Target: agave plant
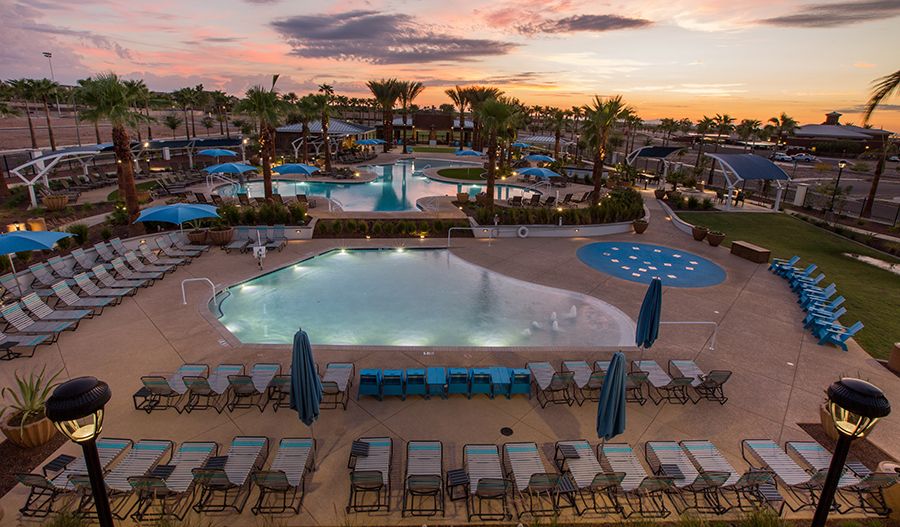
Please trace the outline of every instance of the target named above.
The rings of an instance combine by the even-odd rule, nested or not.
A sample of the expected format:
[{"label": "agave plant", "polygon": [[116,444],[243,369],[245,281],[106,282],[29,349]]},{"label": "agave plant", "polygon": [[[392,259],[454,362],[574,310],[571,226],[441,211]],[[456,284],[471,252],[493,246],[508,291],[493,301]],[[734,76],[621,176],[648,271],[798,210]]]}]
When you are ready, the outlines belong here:
[{"label": "agave plant", "polygon": [[18,417],[20,429],[30,422],[38,420],[44,416],[46,402],[51,392],[58,385],[55,381],[62,372],[62,369],[46,380],[46,366],[44,366],[39,373],[31,372],[26,379],[15,372],[16,385],[19,389],[15,390],[11,387],[5,387],[0,390],[0,394],[4,399],[8,397],[12,401],[0,410],[0,419],[9,411],[13,412],[11,419]]}]

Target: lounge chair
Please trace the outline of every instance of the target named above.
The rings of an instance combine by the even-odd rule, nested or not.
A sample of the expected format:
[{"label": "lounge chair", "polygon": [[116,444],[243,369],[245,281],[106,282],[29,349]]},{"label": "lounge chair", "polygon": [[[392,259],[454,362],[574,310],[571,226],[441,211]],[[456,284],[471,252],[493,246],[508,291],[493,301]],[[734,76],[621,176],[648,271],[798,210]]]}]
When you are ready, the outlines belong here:
[{"label": "lounge chair", "polygon": [[800,257],[795,255],[789,259],[785,260],[786,259],[773,258],[770,264],[768,269],[774,273],[778,274],[781,269],[785,269],[792,268],[800,259]]},{"label": "lounge chair", "polygon": [[160,251],[166,256],[172,258],[180,258],[184,257],[193,258],[200,256],[201,251],[193,250],[184,250],[176,248],[172,243],[168,236],[161,235],[156,237],[154,241]]},{"label": "lounge chair", "polygon": [[8,331],[12,327],[17,334],[29,334],[46,335],[51,341],[47,343],[52,343],[57,340],[61,332],[68,330],[76,330],[79,321],[36,321],[26,314],[19,305],[18,302],[0,307],[0,313],[7,324],[4,331]]},{"label": "lounge chair", "polygon": [[91,269],[91,271],[96,278],[105,286],[113,288],[130,288],[147,287],[153,283],[153,280],[139,279],[117,279],[112,276],[103,265],[98,265]]},{"label": "lounge chair", "polygon": [[125,259],[129,266],[136,271],[145,273],[149,272],[153,273],[154,272],[169,273],[174,271],[176,267],[175,265],[154,265],[144,264],[137,256],[134,252],[130,252],[126,255]]},{"label": "lounge chair", "polygon": [[275,377],[281,373],[281,365],[274,363],[256,363],[251,369],[250,375],[240,374],[227,375],[227,379],[231,389],[231,399],[226,405],[229,411],[239,408],[250,408],[256,406],[262,413],[268,403],[268,398],[272,381]]},{"label": "lounge chair", "polygon": [[151,250],[147,244],[140,244],[139,249],[141,255],[148,264],[165,266],[170,265],[178,266],[190,264],[193,260],[189,258],[177,258],[161,257]]},{"label": "lounge chair", "polygon": [[520,394],[528,395],[528,398],[531,399],[531,382],[532,376],[530,370],[521,368],[514,368],[510,370],[510,377],[509,396]]},{"label": "lounge chair", "polygon": [[488,395],[491,399],[494,397],[491,370],[490,368],[472,368],[470,374],[470,387],[468,396],[470,400],[473,395],[481,394]]},{"label": "lounge chair", "polygon": [[856,473],[860,477],[859,483],[838,487],[838,496],[846,503],[846,507],[841,508],[842,513],[849,513],[858,510],[868,514],[874,514],[887,517],[892,511],[885,499],[883,490],[900,483],[900,477],[897,473],[860,471]]},{"label": "lounge chair", "polygon": [[385,396],[396,396],[401,397],[402,400],[405,400],[405,374],[404,370],[394,369],[385,369],[382,371],[381,384],[381,392],[382,398]]},{"label": "lounge chair", "polygon": [[448,368],[448,377],[447,394],[464,394],[468,396],[469,392],[470,375],[468,370],[464,368]]},{"label": "lounge chair", "polygon": [[252,514],[279,514],[289,511],[299,515],[305,493],[305,484],[308,474],[315,470],[315,459],[316,451],[315,440],[311,438],[283,438],[279,443],[279,448],[275,458],[268,470],[257,470],[252,475],[252,480],[259,488],[259,495],[256,503],[251,509]]},{"label": "lounge chair", "polygon": [[[785,443],[785,451],[811,473],[816,473],[822,471],[828,472],[833,454],[815,441],[789,441]],[[838,483],[838,488],[844,487],[857,484],[860,480],[858,476],[845,465],[842,475]]]},{"label": "lounge chair", "polygon": [[120,303],[124,296],[131,296],[135,294],[136,288],[103,288],[99,287],[92,281],[87,273],[80,273],[74,277],[77,285],[82,292],[92,297],[104,297],[117,299],[115,303]]},{"label": "lounge chair", "polygon": [[48,259],[47,263],[56,275],[63,278],[73,278],[74,274],[74,270],[67,265],[61,257],[56,256]]},{"label": "lounge chair", "polygon": [[645,445],[645,457],[654,474],[672,478],[675,490],[668,495],[680,515],[692,509],[698,513],[708,513],[721,514],[728,510],[728,506],[720,498],[719,490],[732,474],[728,472],[699,472],[680,445],[673,441],[647,441]]},{"label": "lounge chair", "polygon": [[830,300],[825,300],[815,301],[801,307],[807,312],[805,320],[813,316],[818,312],[832,312],[838,309],[845,302],[846,298],[840,295]]},{"label": "lounge chair", "polygon": [[50,308],[36,293],[30,293],[22,298],[22,303],[29,312],[40,320],[51,321],[73,321],[77,322],[86,318],[93,318],[93,310],[57,310]]},{"label": "lounge chair", "polygon": [[117,301],[117,298],[109,297],[97,297],[83,298],[78,296],[74,292],[66,283],[61,281],[52,286],[53,292],[62,303],[69,307],[78,308],[91,308],[97,315],[102,314],[103,309]]},{"label": "lounge chair", "polygon": [[101,242],[94,245],[94,248],[98,255],[103,261],[107,262],[111,262],[117,257],[110,248],[107,244]]},{"label": "lounge chair", "polygon": [[201,491],[197,501],[192,508],[196,512],[222,512],[229,508],[240,514],[243,510],[251,490],[251,473],[262,468],[268,453],[268,438],[259,436],[237,436],[233,440],[224,459],[214,458],[208,460],[206,466],[192,469],[193,478]]},{"label": "lounge chair", "polygon": [[212,408],[218,413],[222,412],[224,408],[230,404],[231,386],[229,382],[229,376],[243,374],[245,367],[241,364],[219,364],[208,377],[202,376],[184,376],[183,380],[188,390],[188,400],[183,409],[189,413],[194,410]]},{"label": "lounge chair", "polygon": [[514,490],[521,508],[517,507],[517,515],[520,519],[525,513],[533,517],[557,515],[558,510],[556,493],[559,482],[559,474],[548,472],[545,467],[536,443],[530,442],[519,442],[503,444],[503,465],[507,468],[506,477],[514,483]]},{"label": "lounge chair", "polygon": [[836,294],[837,290],[836,284],[832,283],[825,288],[820,290],[806,290],[799,295],[797,302],[804,310],[808,310],[812,306],[818,304],[823,304],[830,301],[831,297]]},{"label": "lounge chair", "polygon": [[782,484],[782,488],[787,489],[799,504],[796,508],[790,502],[785,504],[794,512],[807,508],[814,509],[818,504],[820,492],[825,481],[827,470],[813,473],[809,473],[801,467],[793,460],[772,440],[745,439],[741,443],[743,457],[752,468],[771,470]]},{"label": "lounge chair", "polygon": [[[464,467],[469,479],[469,491],[466,502],[467,516],[470,523],[474,517],[480,520],[505,520],[513,518],[508,508],[509,481],[504,478],[499,448],[495,445],[477,444],[466,444],[464,448]],[[499,502],[501,511],[485,510],[485,506]]]},{"label": "lounge chair", "polygon": [[287,245],[288,240],[285,233],[285,225],[276,225],[273,227],[268,229],[267,240],[267,248],[274,248],[280,251]]},{"label": "lounge chair", "polygon": [[643,518],[666,518],[672,513],[666,506],[664,496],[674,490],[673,478],[658,476],[648,476],[646,472],[634,453],[630,445],[622,443],[604,443],[597,446],[598,454],[602,466],[606,472],[625,473],[617,489],[617,493],[620,497],[624,497],[630,509],[627,513],[623,513],[623,517],[627,518],[635,514]]},{"label": "lounge chair", "polygon": [[235,232],[232,241],[222,247],[225,252],[228,253],[232,250],[236,250],[241,253],[246,252],[253,241],[255,237],[250,234],[255,231],[247,227],[240,226],[235,228]]},{"label": "lounge chair", "polygon": [[575,402],[573,393],[574,379],[574,374],[571,372],[558,373],[549,362],[529,362],[526,366],[531,372],[537,395],[538,401],[543,409],[548,403],[561,404],[566,404],[570,406]]},{"label": "lounge chair", "polygon": [[[87,466],[83,456],[76,459],[71,459],[53,474],[48,474],[49,463],[46,467],[43,474],[16,474],[17,481],[29,489],[24,506],[18,510],[23,516],[43,518],[54,512],[53,506],[56,499],[62,495],[74,492],[75,488],[69,477],[87,474]],[[106,438],[99,438],[96,443],[101,468],[105,470],[126,450],[132,445],[132,441],[128,439]]]},{"label": "lounge chair", "polygon": [[823,328],[836,324],[840,324],[839,318],[848,312],[845,307],[841,307],[834,311],[818,310],[809,312],[804,322],[804,327],[811,330],[815,334]]},{"label": "lounge chair", "polygon": [[[656,405],[664,400],[672,403],[685,404],[692,400],[688,394],[687,389],[692,383],[692,379],[688,377],[679,377],[671,378],[655,361],[649,360],[644,360],[640,361],[633,361],[632,366],[632,371],[640,371],[648,373],[648,378],[650,385],[655,389],[648,394],[650,398]],[[653,397],[654,390],[658,399]]]},{"label": "lounge chair", "polygon": [[789,281],[791,290],[800,295],[805,289],[819,290],[818,284],[823,281],[825,277],[825,273],[821,273],[815,277],[795,276]]},{"label": "lounge chair", "polygon": [[[35,335],[21,334],[14,334],[10,335],[0,332],[0,360],[10,360],[21,357],[32,357],[37,347],[42,344],[48,344],[52,343],[52,335],[42,334]],[[27,354],[20,351],[15,351],[22,349],[31,349]]]},{"label": "lounge chair", "polygon": [[126,247],[120,238],[116,237],[117,238],[113,238],[108,242],[114,252],[119,256],[124,257],[130,252],[132,252],[132,250]]},{"label": "lounge chair", "polygon": [[[626,373],[626,382],[625,386],[626,392],[626,402],[636,402],[643,406],[646,402],[647,398],[643,395],[643,386],[649,383],[649,373],[642,371],[634,371]],[[610,360],[597,360],[594,364],[595,371],[605,376],[610,364]]]},{"label": "lounge chair", "polygon": [[578,203],[584,203],[590,201],[594,193],[594,191],[585,191],[579,199],[575,200],[573,200],[573,202]]},{"label": "lounge chair", "polygon": [[203,193],[194,191],[196,192],[193,193],[196,201],[196,203],[209,205],[211,204],[209,200],[207,200],[206,195]]},{"label": "lounge chair", "polygon": [[50,287],[61,280],[70,286],[75,285],[75,281],[71,278],[67,278],[57,277],[52,274],[48,265],[43,263],[35,264],[29,267],[29,270],[37,282],[46,287]]},{"label": "lounge chair", "polygon": [[538,192],[532,195],[530,200],[526,201],[523,200],[523,205],[531,207],[537,207],[541,205],[541,196]]},{"label": "lounge chair", "polygon": [[192,244],[181,234],[172,231],[168,236],[171,243],[177,248],[184,251],[198,251],[202,252],[209,251],[210,247],[209,245]]},{"label": "lounge chair", "polygon": [[[554,451],[554,461],[558,470],[571,479],[577,489],[577,493],[572,503],[575,508],[577,514],[582,515],[588,511],[600,514],[607,514],[612,513],[623,514],[623,509],[619,503],[616,491],[624,477],[625,473],[605,473],[598,459],[587,440],[557,441]],[[580,508],[577,500],[581,501]]]},{"label": "lounge chair", "polygon": [[848,351],[846,342],[860,330],[864,327],[862,321],[858,321],[851,326],[847,327],[838,324],[834,324],[823,327],[817,331],[816,335],[819,339],[819,344],[833,343],[844,351]]},{"label": "lounge chair", "polygon": [[[517,195],[519,196],[514,196],[508,200],[508,205],[511,207],[522,207],[523,205],[523,199],[521,195]],[[468,198],[468,194],[464,194],[467,196]]]},{"label": "lounge chair", "polygon": [[444,496],[443,447],[441,441],[408,441],[407,447],[406,474],[404,478],[404,487],[402,501],[402,518],[409,514],[413,516],[434,516],[439,512],[444,516]]},{"label": "lounge chair", "polygon": [[52,291],[44,288],[38,288],[36,289],[30,286],[24,286],[10,273],[0,277],[0,285],[5,291],[4,298],[9,297],[13,299],[18,299],[23,296],[33,292],[42,297],[47,297],[52,296]]},{"label": "lounge chair", "polygon": [[586,361],[580,360],[562,361],[561,370],[565,372],[572,372],[574,376],[573,380],[575,389],[574,394],[575,401],[581,406],[586,401],[598,401],[600,392],[605,376],[605,372],[596,371],[591,368]]},{"label": "lounge chair", "polygon": [[556,197],[554,196],[549,196],[548,198],[541,203],[541,206],[550,208],[554,206],[556,201]]},{"label": "lounge chair", "polygon": [[[97,257],[90,257],[83,249],[79,248],[72,251],[71,255],[77,263],[79,270],[88,271],[99,263]],[[104,268],[111,269],[111,265],[107,264],[103,264]]]},{"label": "lounge chair", "polygon": [[156,280],[161,280],[165,273],[159,272],[141,272],[135,271],[128,267],[122,258],[115,258],[111,262],[117,274],[124,279],[133,280],[147,280],[151,284]]},{"label": "lounge chair", "polygon": [[430,398],[431,395],[439,395],[442,399],[447,399],[447,370],[443,367],[428,367],[426,370],[426,398]]},{"label": "lounge chair", "polygon": [[559,205],[564,206],[568,206],[572,204],[573,193],[567,193],[559,204]]},{"label": "lounge chair", "polygon": [[149,413],[157,409],[175,408],[176,412],[181,413],[180,405],[187,392],[187,387],[184,382],[184,377],[191,376],[208,376],[209,367],[204,364],[183,364],[175,373],[169,376],[156,374],[141,376],[142,386],[133,396],[135,410],[143,410]]},{"label": "lounge chair", "polygon": [[691,385],[699,398],[717,402],[724,405],[728,399],[724,394],[724,385],[733,373],[727,370],[713,370],[707,375],[691,360],[670,360],[668,366],[669,374],[677,377],[686,377],[692,379]]},{"label": "lounge chair", "polygon": [[336,408],[340,405],[345,410],[346,410],[354,376],[354,365],[351,363],[328,363],[324,374],[321,381],[323,390],[323,396],[319,407],[326,408]]},{"label": "lounge chair", "polygon": [[785,270],[781,275],[789,281],[796,277],[807,277],[811,275],[817,268],[817,264],[809,264],[805,269],[801,270],[795,267],[791,267]]},{"label": "lounge chair", "polygon": [[[350,494],[346,512],[370,512],[384,509],[390,512],[391,481],[390,476],[392,465],[392,439],[385,437],[377,438],[361,438],[354,442],[354,446],[360,446],[362,450],[351,449],[348,465],[350,471]],[[371,494],[375,496],[374,503],[367,503],[365,497]]]},{"label": "lounge chair", "polygon": [[382,371],[379,369],[364,369],[360,371],[360,382],[358,390],[357,400],[359,400],[361,396],[366,395],[373,396],[381,400],[383,399],[382,390]]}]

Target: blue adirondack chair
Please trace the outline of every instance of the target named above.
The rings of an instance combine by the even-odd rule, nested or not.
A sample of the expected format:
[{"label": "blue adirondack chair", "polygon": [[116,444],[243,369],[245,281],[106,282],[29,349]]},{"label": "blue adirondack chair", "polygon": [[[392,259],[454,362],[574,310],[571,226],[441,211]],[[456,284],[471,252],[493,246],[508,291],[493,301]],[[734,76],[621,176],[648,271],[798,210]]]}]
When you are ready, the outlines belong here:
[{"label": "blue adirondack chair", "polygon": [[821,273],[815,277],[801,277],[792,279],[790,283],[793,291],[800,293],[806,289],[816,287],[819,283],[823,281],[825,277],[825,273]]},{"label": "blue adirondack chair", "polygon": [[448,394],[462,394],[469,395],[469,371],[464,368],[449,368],[448,373]]},{"label": "blue adirondack chair", "polygon": [[781,271],[786,269],[791,268],[800,260],[800,257],[795,255],[788,260],[773,258],[772,262],[770,263],[769,270],[777,274]]},{"label": "blue adirondack chair", "polygon": [[813,288],[803,291],[799,296],[797,302],[802,305],[800,306],[805,308],[811,304],[817,302],[823,302],[828,301],[829,298],[836,293],[837,289],[836,284],[833,283],[824,288]]},{"label": "blue adirondack chair", "polygon": [[398,396],[405,401],[405,393],[404,389],[405,383],[404,374],[404,370],[392,370],[386,369],[382,371],[382,396]]},{"label": "blue adirondack chair", "polygon": [[485,394],[492,398],[494,397],[492,386],[491,368],[472,368],[471,381],[469,396],[470,399],[472,395],[479,394]]},{"label": "blue adirondack chair", "polygon": [[797,269],[799,268],[792,267],[786,270],[782,276],[789,280],[796,276],[810,276],[817,268],[817,264],[811,264],[802,270]]},{"label": "blue adirondack chair", "polygon": [[427,393],[426,384],[426,373],[424,368],[407,368],[406,373],[406,385],[405,394],[408,396],[415,395],[419,395],[426,397]]},{"label": "blue adirondack chair", "polygon": [[845,302],[845,298],[842,296],[838,296],[831,300],[814,300],[810,299],[802,308],[807,311],[819,309],[833,310],[838,308]]},{"label": "blue adirondack chair", "polygon": [[849,327],[845,327],[838,325],[827,326],[821,329],[821,334],[817,335],[819,338],[819,344],[832,343],[840,347],[843,351],[847,351],[846,341],[853,336],[864,327],[862,322],[858,321]]},{"label": "blue adirondack chair", "polygon": [[824,325],[830,325],[837,321],[841,316],[847,312],[846,308],[841,307],[836,310],[810,310],[804,320],[804,327],[812,329]]},{"label": "blue adirondack chair", "polygon": [[364,395],[374,396],[380,400],[383,398],[382,391],[382,372],[378,369],[362,369],[360,372],[360,380],[357,400]]},{"label": "blue adirondack chair", "polygon": [[523,394],[527,394],[530,400],[531,396],[531,372],[527,369],[516,368],[511,370],[510,381],[510,395]]},{"label": "blue adirondack chair", "polygon": [[443,398],[447,398],[447,378],[446,369],[443,367],[429,367],[426,371],[426,390],[427,396],[434,395],[439,395]]}]

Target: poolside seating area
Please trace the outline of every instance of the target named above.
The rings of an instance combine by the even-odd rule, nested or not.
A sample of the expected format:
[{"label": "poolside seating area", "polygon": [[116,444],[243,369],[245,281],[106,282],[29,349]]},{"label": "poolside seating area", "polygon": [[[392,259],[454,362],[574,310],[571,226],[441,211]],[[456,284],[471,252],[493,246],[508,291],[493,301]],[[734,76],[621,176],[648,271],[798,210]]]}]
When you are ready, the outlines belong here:
[{"label": "poolside seating area", "polygon": [[814,264],[810,264],[804,268],[794,266],[800,261],[799,255],[788,259],[773,259],[768,269],[788,281],[791,288],[798,296],[797,301],[806,312],[803,322],[805,327],[812,333],[820,345],[833,344],[846,352],[848,348],[846,342],[865,326],[860,320],[846,327],[839,319],[848,311],[840,305],[845,301],[844,296],[837,296],[837,287],[834,282],[824,287],[820,285],[825,279],[824,273],[814,274],[818,267]]},{"label": "poolside seating area", "polygon": [[504,396],[508,399],[517,394],[530,395],[531,374],[528,370],[497,366],[473,368],[452,368],[439,367],[396,369],[361,369],[357,400],[364,396],[371,396],[381,400],[385,397],[399,397],[404,401],[407,396],[418,395],[429,400],[432,395],[445,399],[452,394],[464,395],[470,399],[475,395],[484,395],[492,399],[498,396]]},{"label": "poolside seating area", "polygon": [[285,225],[276,225],[271,227],[262,226],[258,227],[238,226],[234,227],[234,234],[231,242],[222,246],[222,248],[227,254],[234,250],[240,253],[249,252],[253,246],[263,245],[268,251],[276,250],[281,251],[287,244],[287,238],[285,232]]}]

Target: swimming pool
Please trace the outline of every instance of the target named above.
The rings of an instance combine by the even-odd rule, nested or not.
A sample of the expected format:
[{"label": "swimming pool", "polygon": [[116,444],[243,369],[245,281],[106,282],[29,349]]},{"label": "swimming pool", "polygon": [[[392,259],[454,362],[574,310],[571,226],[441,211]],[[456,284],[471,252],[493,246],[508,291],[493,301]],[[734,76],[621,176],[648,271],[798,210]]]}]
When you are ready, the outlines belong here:
[{"label": "swimming pool", "polygon": [[305,328],[314,344],[350,345],[490,347],[521,346],[614,346],[633,345],[634,322],[619,309],[594,297],[520,281],[467,262],[445,250],[421,249],[383,249],[379,250],[335,250],[231,287],[220,304],[222,315],[219,320],[242,342],[288,344],[299,327]]},{"label": "swimming pool", "polygon": [[577,255],[582,262],[595,269],[622,279],[649,284],[653,277],[660,276],[663,285],[675,287],[705,287],[715,285],[724,281],[726,274],[723,268],[709,260],[688,252],[651,244],[623,242],[599,242],[586,245],[578,249]]},{"label": "swimming pool", "polygon": [[[433,180],[423,175],[419,171],[429,168],[476,165],[444,160],[425,159],[399,162],[391,164],[362,167],[375,173],[377,178],[367,183],[332,183],[281,179],[273,180],[274,191],[284,196],[294,196],[300,194],[311,196],[323,196],[334,200],[344,211],[403,211],[416,210],[416,200],[426,196],[455,195],[459,192],[467,192],[473,197],[484,190],[484,184],[456,184]],[[254,180],[242,186],[227,184],[217,188],[216,192],[223,196],[233,196],[239,192],[246,192],[252,197],[263,195],[263,182]],[[507,199],[512,196],[532,194],[518,187],[503,185],[496,185],[496,199]]]}]

